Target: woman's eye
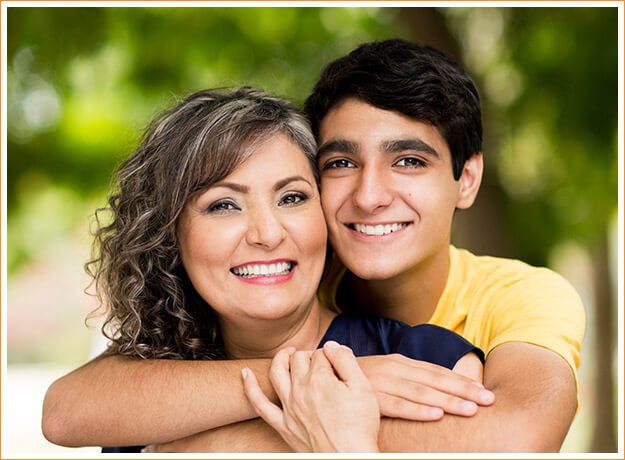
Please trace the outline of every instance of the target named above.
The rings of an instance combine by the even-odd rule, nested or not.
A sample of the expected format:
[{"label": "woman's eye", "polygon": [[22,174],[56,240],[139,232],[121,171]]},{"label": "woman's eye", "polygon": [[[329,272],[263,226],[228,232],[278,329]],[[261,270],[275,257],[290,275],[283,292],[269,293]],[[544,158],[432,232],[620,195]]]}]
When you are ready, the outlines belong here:
[{"label": "woman's eye", "polygon": [[231,201],[219,201],[210,205],[206,210],[210,213],[224,214],[236,210],[241,210],[236,204]]},{"label": "woman's eye", "polygon": [[330,161],[329,162],[325,164],[323,168],[324,170],[333,169],[351,168],[355,168],[355,167],[354,163],[346,159],[338,159]]},{"label": "woman's eye", "polygon": [[281,206],[291,206],[296,205],[305,201],[308,200],[308,196],[306,194],[297,192],[299,193],[289,193],[281,198],[278,204]]},{"label": "woman's eye", "polygon": [[395,166],[410,168],[415,168],[422,167],[426,166],[426,163],[422,160],[416,157],[407,157],[401,159],[397,161],[394,165]]}]

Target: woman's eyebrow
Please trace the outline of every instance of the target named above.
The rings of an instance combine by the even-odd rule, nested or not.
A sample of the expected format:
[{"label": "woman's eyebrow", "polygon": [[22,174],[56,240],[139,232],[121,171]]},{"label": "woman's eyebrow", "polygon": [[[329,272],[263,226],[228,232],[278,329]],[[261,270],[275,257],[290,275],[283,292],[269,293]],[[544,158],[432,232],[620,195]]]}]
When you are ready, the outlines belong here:
[{"label": "woman's eyebrow", "polygon": [[244,185],[230,182],[220,182],[215,184],[212,188],[222,187],[230,189],[236,192],[244,194],[249,192],[249,187]]},{"label": "woman's eyebrow", "polygon": [[281,189],[287,185],[292,182],[299,181],[303,181],[312,186],[312,184],[307,179],[302,176],[298,175],[294,175],[296,176],[290,176],[286,178],[279,180],[274,186],[272,190],[277,191]]},{"label": "woman's eyebrow", "polygon": [[321,156],[330,152],[337,152],[354,154],[358,152],[359,148],[357,143],[344,139],[335,139],[329,141],[325,143],[318,149],[317,155],[318,159]]},{"label": "woman's eyebrow", "polygon": [[438,158],[439,156],[438,152],[428,144],[420,139],[416,138],[411,138],[407,139],[402,139],[385,141],[382,146],[383,151],[389,153],[395,153],[408,150],[411,150],[429,154]]},{"label": "woman's eyebrow", "polygon": [[[293,175],[280,180],[273,185],[273,191],[277,191],[289,184],[289,183],[297,181],[303,181],[310,185],[311,185],[310,181],[304,177],[300,175]],[[212,188],[218,188],[220,187],[227,188],[239,193],[245,194],[249,193],[250,189],[248,186],[236,183],[230,182],[220,182],[215,184]]]}]

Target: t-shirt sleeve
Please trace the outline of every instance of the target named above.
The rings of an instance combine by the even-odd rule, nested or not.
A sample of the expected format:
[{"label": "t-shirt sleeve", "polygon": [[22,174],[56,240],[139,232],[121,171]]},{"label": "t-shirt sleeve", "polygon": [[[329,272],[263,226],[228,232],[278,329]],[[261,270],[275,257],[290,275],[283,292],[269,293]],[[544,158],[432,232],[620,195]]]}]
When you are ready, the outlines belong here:
[{"label": "t-shirt sleeve", "polygon": [[548,269],[540,268],[529,275],[512,282],[502,290],[503,294],[497,297],[496,304],[491,306],[487,320],[490,333],[488,343],[485,347],[486,356],[497,346],[507,342],[524,342],[540,346],[555,352],[563,358],[570,366],[577,382],[577,369],[580,363],[580,350],[585,330],[585,311],[581,300],[575,289],[563,277]]},{"label": "t-shirt sleeve", "polygon": [[447,329],[431,324],[423,324],[412,327],[407,327],[400,331],[396,335],[396,342],[392,347],[392,352],[396,352],[413,359],[425,361],[452,369],[460,358],[468,353],[473,352],[484,362],[484,352],[459,335]]}]

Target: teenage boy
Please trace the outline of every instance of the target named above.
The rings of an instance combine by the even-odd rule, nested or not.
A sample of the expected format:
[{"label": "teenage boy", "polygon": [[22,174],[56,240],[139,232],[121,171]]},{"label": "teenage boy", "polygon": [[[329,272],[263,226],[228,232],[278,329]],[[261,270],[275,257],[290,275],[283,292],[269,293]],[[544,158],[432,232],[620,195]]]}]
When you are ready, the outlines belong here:
[{"label": "teenage boy", "polygon": [[[392,356],[360,359],[361,366],[380,395],[385,392],[401,404],[394,411],[414,420],[384,419],[380,431],[381,451],[558,451],[576,411],[577,368],[585,324],[584,308],[573,288],[556,273],[512,260],[477,256],[449,245],[454,210],[471,207],[478,191],[483,169],[481,112],[478,92],[468,74],[439,51],[401,40],[367,43],[328,66],[305,104],[318,140],[323,207],[336,257],[322,295],[345,309],[362,309],[413,324],[429,322],[454,330],[485,351],[484,385],[495,394],[495,404],[491,394],[441,369]],[[267,379],[268,360],[207,362],[134,361],[119,357],[99,358],[52,385],[43,411],[48,435],[66,445],[85,445],[110,436],[110,445],[145,444],[200,434],[153,449],[164,451],[278,451],[285,447],[277,435],[259,420],[236,423],[256,416],[242,393],[241,369],[249,366],[260,379],[265,393],[272,391]],[[428,406],[442,407],[448,414],[436,422],[428,421]],[[381,408],[383,415],[393,415],[393,410]],[[66,398],[68,391],[83,397]],[[63,421],[65,413],[75,415]]]},{"label": "teenage boy", "polygon": [[400,40],[389,41],[364,44],[350,54],[329,64],[305,104],[319,145],[318,162],[321,173],[322,202],[332,246],[343,264],[334,262],[334,276],[328,276],[324,291],[327,299],[336,299],[343,309],[366,310],[413,324],[429,322],[454,330],[484,350],[487,355],[483,383],[497,395],[494,406],[480,409],[473,418],[446,417],[437,424],[418,424],[394,419],[382,427],[383,438],[394,437],[392,448],[426,450],[500,450],[537,451],[559,450],[576,410],[577,367],[585,323],[584,309],[576,292],[563,278],[548,269],[531,267],[519,261],[477,256],[449,245],[454,210],[470,208],[478,192],[483,169],[481,112],[478,92],[471,78],[446,56],[436,50]]}]

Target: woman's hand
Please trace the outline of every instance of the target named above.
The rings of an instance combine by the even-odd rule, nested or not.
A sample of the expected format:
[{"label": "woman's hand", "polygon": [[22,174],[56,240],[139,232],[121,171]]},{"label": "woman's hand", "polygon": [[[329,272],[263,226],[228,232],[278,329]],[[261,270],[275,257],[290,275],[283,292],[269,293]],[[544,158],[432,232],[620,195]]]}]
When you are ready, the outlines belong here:
[{"label": "woman's hand", "polygon": [[493,403],[495,398],[493,393],[483,387],[481,380],[482,364],[474,354],[470,353],[459,360],[453,371],[427,362],[414,360],[398,354],[358,357],[358,363],[372,385],[377,396],[381,414],[388,417],[419,421],[431,421],[440,419],[446,413],[470,417],[476,413],[479,405],[485,406]]},{"label": "woman's hand", "polygon": [[351,350],[334,342],[327,342],[323,348],[312,352],[296,352],[294,348],[283,349],[274,357],[270,372],[270,379],[282,403],[282,409],[271,402],[262,392],[252,371],[248,369],[243,370],[245,393],[258,414],[283,437],[286,442],[297,452],[378,452],[377,444],[380,416],[377,399],[371,385],[360,368]]}]

